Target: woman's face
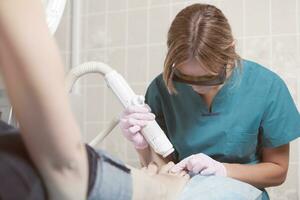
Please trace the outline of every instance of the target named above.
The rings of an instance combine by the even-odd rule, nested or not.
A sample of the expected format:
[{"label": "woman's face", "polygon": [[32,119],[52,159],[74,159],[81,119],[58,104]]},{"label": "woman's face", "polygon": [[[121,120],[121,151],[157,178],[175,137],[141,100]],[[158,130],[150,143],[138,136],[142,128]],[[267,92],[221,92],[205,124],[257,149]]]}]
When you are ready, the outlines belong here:
[{"label": "woman's face", "polygon": [[[198,62],[194,59],[190,61],[185,63],[179,67],[178,66],[178,70],[182,73],[189,76],[203,76],[212,75],[212,74],[208,72],[205,68],[201,67]],[[219,85],[215,86],[209,86],[191,85],[189,84],[196,93],[201,94],[205,94],[211,91],[211,90],[219,88]]]}]

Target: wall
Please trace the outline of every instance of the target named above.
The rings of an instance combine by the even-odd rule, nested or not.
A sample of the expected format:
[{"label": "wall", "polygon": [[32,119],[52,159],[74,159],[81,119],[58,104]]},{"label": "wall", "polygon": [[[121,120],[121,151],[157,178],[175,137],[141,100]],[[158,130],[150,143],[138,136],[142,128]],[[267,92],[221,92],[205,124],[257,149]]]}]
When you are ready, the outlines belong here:
[{"label": "wall", "polygon": [[[300,67],[299,63],[300,49],[300,0],[223,0],[201,1],[167,0],[88,0],[82,2],[82,16],[81,61],[102,61],[110,65],[123,75],[137,93],[144,94],[147,86],[154,77],[162,71],[164,57],[166,53],[166,47],[165,43],[167,30],[172,20],[178,11],[186,6],[195,2],[207,2],[217,6],[223,11],[230,21],[237,43],[238,51],[242,57],[256,61],[276,72],[285,80],[296,103],[300,107]],[[81,80],[80,95],[72,95],[72,101],[75,114],[83,132],[84,140],[89,141],[105,126],[113,116],[118,116],[122,109],[118,101],[104,83],[101,77],[97,75],[91,75]],[[299,184],[298,180],[299,158],[297,142],[292,142],[289,174],[286,182],[282,186],[269,189],[272,199],[280,200],[287,199],[291,200],[298,199]],[[116,128],[110,136],[99,146],[120,157],[128,163],[138,166],[136,154],[130,145],[121,135],[119,128]],[[70,30],[71,14],[69,5],[62,23],[56,36],[65,62],[69,66],[71,53]]]}]

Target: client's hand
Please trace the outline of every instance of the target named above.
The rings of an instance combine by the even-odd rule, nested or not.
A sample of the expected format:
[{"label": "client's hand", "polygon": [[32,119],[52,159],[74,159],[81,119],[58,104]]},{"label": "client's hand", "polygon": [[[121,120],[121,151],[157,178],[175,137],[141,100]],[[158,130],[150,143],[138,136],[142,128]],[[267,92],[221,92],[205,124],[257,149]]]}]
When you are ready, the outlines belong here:
[{"label": "client's hand", "polygon": [[225,166],[221,163],[211,158],[205,154],[201,153],[197,154],[195,154],[188,157],[184,159],[177,164],[173,167],[172,166],[171,172],[176,173],[186,170],[189,172],[192,172],[197,174],[199,173],[202,175],[212,175],[223,176],[227,176],[227,174]]}]

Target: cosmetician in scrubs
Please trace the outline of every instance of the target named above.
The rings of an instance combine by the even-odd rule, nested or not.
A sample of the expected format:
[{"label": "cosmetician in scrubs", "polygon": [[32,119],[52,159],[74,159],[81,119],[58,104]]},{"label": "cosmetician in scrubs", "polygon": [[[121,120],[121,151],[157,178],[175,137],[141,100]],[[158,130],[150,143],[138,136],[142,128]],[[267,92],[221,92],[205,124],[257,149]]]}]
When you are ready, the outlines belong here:
[{"label": "cosmetician in scrubs", "polygon": [[146,102],[152,109],[131,107],[124,111],[120,126],[124,134],[134,145],[142,159],[149,160],[149,146],[139,131],[147,122],[155,119],[164,131],[176,150],[173,160],[177,163],[171,170],[175,172],[183,170],[203,175],[227,176],[250,184],[264,191],[262,199],[270,199],[264,188],[282,184],[285,180],[288,168],[289,158],[289,142],[300,136],[300,120],[299,113],[284,81],[277,75],[260,64],[240,58],[235,49],[235,44],[230,26],[226,18],[220,10],[214,6],[203,4],[194,4],[185,8],[177,14],[170,27],[167,40],[168,51],[164,63],[164,71],[153,80],[147,90],[146,97]]}]

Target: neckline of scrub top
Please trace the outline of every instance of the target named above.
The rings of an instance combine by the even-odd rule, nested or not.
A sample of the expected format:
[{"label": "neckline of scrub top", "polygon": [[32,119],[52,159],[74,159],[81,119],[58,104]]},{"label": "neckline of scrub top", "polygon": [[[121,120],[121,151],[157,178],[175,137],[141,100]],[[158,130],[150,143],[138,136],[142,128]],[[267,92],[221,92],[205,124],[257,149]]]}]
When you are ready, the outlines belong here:
[{"label": "neckline of scrub top", "polygon": [[213,100],[211,105],[211,109],[209,109],[206,103],[203,98],[203,97],[193,90],[191,86],[185,84],[192,96],[191,98],[194,98],[196,102],[199,102],[201,106],[201,110],[202,116],[208,117],[212,116],[218,116],[220,113],[217,108],[225,101],[225,98],[230,97],[235,92],[237,87],[236,87],[240,82],[239,77],[240,79],[241,73],[241,66],[236,66],[238,67],[235,67],[232,73],[228,79],[224,84],[219,90],[215,96]]}]

